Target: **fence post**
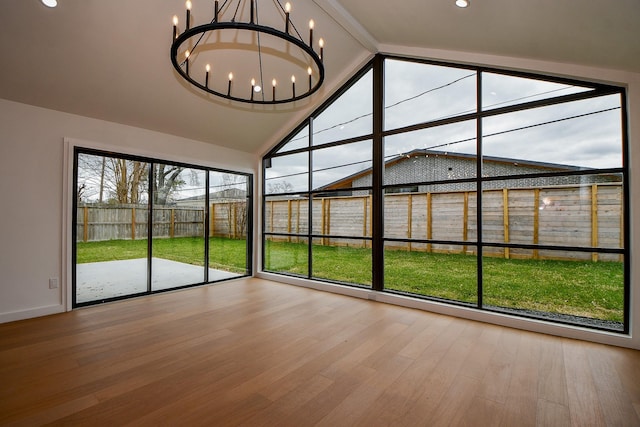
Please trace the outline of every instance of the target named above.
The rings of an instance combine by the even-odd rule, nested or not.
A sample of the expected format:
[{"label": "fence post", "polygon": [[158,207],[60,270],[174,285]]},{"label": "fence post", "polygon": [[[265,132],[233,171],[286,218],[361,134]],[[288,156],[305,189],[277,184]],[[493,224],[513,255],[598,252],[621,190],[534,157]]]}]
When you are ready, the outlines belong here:
[{"label": "fence post", "polygon": [[210,228],[210,237],[214,237],[215,235],[215,207],[216,207],[215,203],[211,203],[211,209]]},{"label": "fence post", "polygon": [[[292,218],[292,201],[293,200],[289,199],[287,200],[288,210],[287,230],[288,235],[289,234],[291,234]],[[290,235],[287,237],[289,244],[291,241],[291,236]]]},{"label": "fence post", "polygon": [[273,225],[274,219],[274,200],[271,200],[270,203],[271,208],[270,217],[270,231],[273,232],[274,232],[274,223]]},{"label": "fence post", "polygon": [[[363,237],[367,237],[367,217],[368,219],[367,210],[367,205],[368,199],[365,195],[365,197],[363,197],[363,234],[362,232]],[[365,249],[368,245],[366,240],[364,240],[363,242],[363,246]]]},{"label": "fence post", "polygon": [[[325,200],[323,197],[321,200],[321,225],[320,230],[321,228],[321,233],[324,237],[325,233]],[[321,239],[321,245],[325,246],[325,239],[323,236]]]},{"label": "fence post", "polygon": [[170,216],[169,233],[169,237],[173,239],[175,231],[174,226],[175,214],[174,209],[171,209],[170,212]]},{"label": "fence post", "polygon": [[[620,248],[624,248],[624,210],[622,194],[622,187],[619,187],[620,193],[619,192],[620,202],[620,208],[619,235],[619,246]],[[624,262],[624,255],[620,253],[619,258],[619,262]]]},{"label": "fence post", "polygon": [[[327,199],[326,206],[327,211],[326,214],[326,234],[330,236],[331,230],[331,199]],[[328,245],[332,244],[330,242],[330,238],[326,238],[326,244]]]},{"label": "fence post", "polygon": [[[296,234],[300,235],[300,206],[301,200],[299,199],[297,200],[296,215]],[[299,243],[300,239],[300,238],[298,235],[296,238],[296,243]]]},{"label": "fence post", "polygon": [[[372,195],[367,196],[367,217],[366,215],[365,220],[369,225],[369,229],[368,233],[369,237],[372,237]],[[373,245],[369,244],[370,248],[371,247]]]},{"label": "fence post", "polygon": [[136,239],[136,209],[137,208],[133,207],[131,209],[131,239],[134,240]]},{"label": "fence post", "polygon": [[[408,202],[407,211],[407,238],[410,239],[412,238],[412,215],[413,217],[412,208],[412,194],[407,195],[407,204]],[[408,249],[411,253],[412,249],[412,244],[410,241],[408,244]]]},{"label": "fence post", "polygon": [[[469,192],[464,192],[463,213],[463,240],[465,243],[468,239],[468,206]],[[463,245],[463,253],[466,254],[468,249],[467,245]]]},{"label": "fence post", "polygon": [[[534,191],[534,203],[533,226],[533,244],[536,245],[539,243],[539,222],[540,200],[540,189],[536,188]],[[539,259],[539,250],[534,248],[533,253],[533,259]]]},{"label": "fence post", "polygon": [[[428,240],[432,239],[432,193],[428,192],[430,193],[427,193],[427,236],[426,236]],[[428,242],[427,247],[427,252],[431,252],[432,250],[432,244]]]},{"label": "fence post", "polygon": [[88,207],[84,205],[83,212],[83,241],[86,242],[88,241]]},{"label": "fence post", "polygon": [[233,238],[236,239],[238,234],[237,232],[238,230],[238,207],[236,202],[230,202],[233,207],[232,217],[233,233]]},{"label": "fence post", "polygon": [[[508,195],[508,189],[504,188],[503,191],[503,218],[504,240],[505,243],[509,243],[509,218]],[[506,247],[504,249],[504,255],[505,259],[510,259],[510,248]]]},{"label": "fence post", "polygon": [[[598,199],[597,201],[598,193],[598,184],[592,184],[591,191],[591,243],[592,247],[598,247]],[[597,263],[598,259],[598,253],[594,252],[592,254],[592,261]]]}]

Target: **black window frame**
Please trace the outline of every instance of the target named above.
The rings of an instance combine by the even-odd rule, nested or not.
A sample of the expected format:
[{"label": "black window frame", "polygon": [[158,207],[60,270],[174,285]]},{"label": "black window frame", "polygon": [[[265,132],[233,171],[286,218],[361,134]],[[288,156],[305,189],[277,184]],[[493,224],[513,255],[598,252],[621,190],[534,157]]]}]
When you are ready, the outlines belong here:
[{"label": "black window frame", "polygon": [[[253,277],[253,197],[254,189],[252,173],[243,172],[157,158],[109,151],[99,149],[76,146],[73,150],[73,179],[72,244],[72,308],[78,308],[137,297],[227,281],[243,277]],[[209,235],[210,214],[208,206],[210,205],[209,188],[209,176],[211,172],[229,173],[246,177],[247,181],[247,192],[246,196],[247,210],[246,251],[246,263],[245,274],[213,281],[208,280],[210,249],[209,238],[204,238],[204,280],[200,282],[163,289],[154,290],[152,286],[153,270],[151,259],[153,255],[153,203],[149,203],[148,211],[147,232],[147,291],[77,303],[76,287],[77,281],[77,241],[78,199],[77,195],[78,183],[78,158],[81,154],[119,158],[131,161],[145,162],[149,164],[149,183],[155,165],[161,164],[201,170],[206,173],[205,196],[204,225],[204,237]],[[152,188],[149,188],[149,200],[153,198]]]},{"label": "black window frame", "polygon": [[[508,70],[499,68],[404,57],[395,55],[378,54],[359,71],[339,90],[263,157],[262,213],[265,212],[266,189],[265,172],[271,158],[294,153],[309,152],[309,190],[304,192],[281,193],[277,196],[306,196],[310,199],[319,192],[311,190],[312,174],[311,153],[316,149],[371,139],[373,144],[371,186],[348,189],[367,191],[372,195],[372,236],[367,238],[372,244],[372,290],[404,295],[420,299],[432,300],[489,312],[497,312],[508,315],[617,333],[629,334],[630,326],[630,202],[628,151],[629,147],[627,91],[626,87],[529,72]],[[482,235],[483,214],[482,203],[483,183],[499,181],[573,175],[595,175],[600,174],[622,174],[623,248],[617,248],[485,242]],[[622,330],[596,324],[590,325],[568,319],[551,319],[489,307],[483,305],[483,249],[492,247],[512,249],[561,250],[580,252],[619,254],[623,259],[624,285]],[[484,118],[542,107],[609,95],[620,95],[622,154],[622,166],[613,168],[514,175],[483,176],[483,141],[482,122]],[[476,72],[476,111],[436,120],[423,122],[388,130],[384,130],[384,62],[389,59],[465,69]],[[446,184],[455,182],[475,183],[477,197],[476,240],[463,242],[416,239],[385,238],[383,234],[384,226],[384,195],[407,188],[421,185]],[[384,244],[391,241],[398,242],[431,244],[446,243],[475,246],[477,250],[477,305],[390,290],[384,288]],[[453,180],[413,182],[402,184],[384,184],[384,137],[470,120],[476,120],[476,177]],[[313,141],[313,119],[344,93],[361,77],[373,69],[373,79],[372,134],[314,146]],[[483,110],[482,73],[490,73],[556,83],[588,87],[592,90],[530,101]],[[309,243],[308,271],[304,278],[323,281],[312,276],[311,252],[313,239],[328,236],[313,234],[311,226],[305,235],[266,232],[263,214],[261,240],[264,249],[269,236],[295,236],[307,238]],[[309,126],[309,147],[277,153],[297,133]],[[266,270],[263,249],[261,270],[277,274],[301,277],[284,272]],[[322,190],[323,195],[339,194],[340,190]],[[352,236],[341,236],[347,238],[363,238]]]}]

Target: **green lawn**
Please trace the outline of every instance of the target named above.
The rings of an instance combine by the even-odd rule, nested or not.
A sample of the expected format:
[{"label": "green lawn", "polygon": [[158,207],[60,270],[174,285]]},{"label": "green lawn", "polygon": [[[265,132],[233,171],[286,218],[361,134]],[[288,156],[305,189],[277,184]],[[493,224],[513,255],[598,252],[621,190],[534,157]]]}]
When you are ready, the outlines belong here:
[{"label": "green lawn", "polygon": [[[623,264],[619,262],[601,262],[534,260],[520,260],[487,257],[483,258],[483,304],[490,306],[572,315],[617,322],[623,322]],[[444,254],[395,250],[386,250],[385,255],[385,289],[470,303],[477,303],[476,278],[477,274],[476,257],[462,254]],[[313,245],[313,277],[367,286],[371,286],[371,249],[362,248],[325,246]],[[147,257],[146,240],[133,241],[119,240],[100,242],[78,243],[78,263]],[[267,242],[265,254],[265,270],[306,276],[308,267],[307,262],[308,246],[303,243]],[[202,238],[154,239],[154,256],[203,266],[204,252]],[[210,242],[210,267],[243,273],[245,266],[246,241],[211,237]]]},{"label": "green lawn", "polygon": [[[483,257],[483,305],[488,306],[572,315],[617,322],[623,322],[623,264],[619,262],[602,262],[535,260],[520,260]],[[470,303],[477,303],[477,259],[473,255],[412,252],[397,250],[385,250],[385,289]],[[371,286],[371,249],[313,245],[313,277]],[[303,275],[307,274],[307,245],[303,243],[267,242],[265,269]]]}]

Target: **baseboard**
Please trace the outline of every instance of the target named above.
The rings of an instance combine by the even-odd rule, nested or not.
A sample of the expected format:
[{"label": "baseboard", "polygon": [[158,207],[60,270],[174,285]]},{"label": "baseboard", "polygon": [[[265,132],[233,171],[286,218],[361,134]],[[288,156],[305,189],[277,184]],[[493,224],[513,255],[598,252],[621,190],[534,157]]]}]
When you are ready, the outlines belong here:
[{"label": "baseboard", "polygon": [[60,304],[55,305],[47,306],[31,309],[11,312],[5,313],[0,313],[0,323],[4,323],[21,320],[38,317],[65,312],[64,306]]}]

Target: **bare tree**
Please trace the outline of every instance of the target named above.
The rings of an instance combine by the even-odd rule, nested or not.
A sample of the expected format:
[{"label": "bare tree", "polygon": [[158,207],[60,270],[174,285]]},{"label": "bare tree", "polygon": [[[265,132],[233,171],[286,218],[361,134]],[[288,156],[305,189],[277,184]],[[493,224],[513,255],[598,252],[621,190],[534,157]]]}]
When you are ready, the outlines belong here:
[{"label": "bare tree", "polygon": [[[80,154],[78,158],[78,186],[77,195],[80,201],[96,201],[101,204],[106,198],[110,203],[127,204],[137,204],[143,202],[145,193],[148,193],[149,171],[150,163],[114,157],[85,154]],[[184,167],[170,165],[156,164],[153,171],[152,182],[154,193],[153,202],[160,205],[165,204],[171,200],[171,196],[186,183],[180,177]]]},{"label": "bare tree", "polygon": [[269,183],[267,186],[267,190],[269,194],[282,193],[287,193],[295,191],[293,186],[290,182],[284,181],[280,181],[282,182],[273,183]]},{"label": "bare tree", "polygon": [[165,205],[170,199],[170,195],[185,184],[185,181],[180,178],[180,175],[185,168],[173,165],[156,164],[153,171],[153,181],[154,189],[153,198],[154,204],[161,205]]}]

